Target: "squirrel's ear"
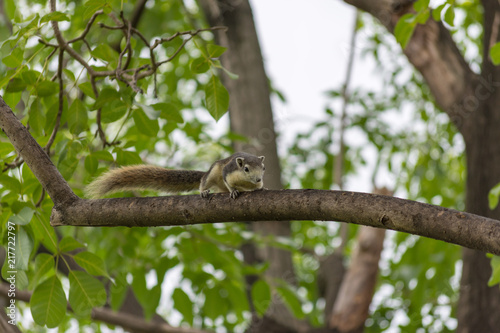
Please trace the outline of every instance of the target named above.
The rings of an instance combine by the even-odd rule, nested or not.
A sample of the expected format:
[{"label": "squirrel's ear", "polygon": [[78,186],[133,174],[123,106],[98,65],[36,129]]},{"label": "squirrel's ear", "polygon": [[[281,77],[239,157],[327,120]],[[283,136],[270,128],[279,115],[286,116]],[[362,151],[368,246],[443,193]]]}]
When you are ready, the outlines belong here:
[{"label": "squirrel's ear", "polygon": [[242,166],[243,168],[244,162],[244,158],[240,157],[237,157],[236,160],[237,165],[241,168]]},{"label": "squirrel's ear", "polygon": [[260,156],[258,158],[262,161],[260,162],[264,162],[265,156]]}]

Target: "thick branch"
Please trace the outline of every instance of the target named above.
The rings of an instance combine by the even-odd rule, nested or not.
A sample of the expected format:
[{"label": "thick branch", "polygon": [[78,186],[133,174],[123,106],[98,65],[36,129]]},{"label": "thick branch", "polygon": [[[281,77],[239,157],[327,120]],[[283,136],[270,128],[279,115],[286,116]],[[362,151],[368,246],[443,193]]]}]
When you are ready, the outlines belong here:
[{"label": "thick branch", "polygon": [[340,221],[405,232],[428,237],[483,251],[500,254],[500,221],[437,206],[387,196],[363,193],[319,190],[283,190],[275,191],[244,192],[235,200],[230,199],[228,194],[215,194],[208,200],[197,195],[136,198],[122,198],[91,200],[79,200],[72,205],[55,207],[50,221],[53,226],[71,225],[76,226],[129,226],[181,226],[206,223],[244,221],[270,221],[307,220]]},{"label": "thick branch", "polygon": [[7,135],[17,151],[22,157],[43,187],[51,197],[55,205],[68,205],[78,199],[45,152],[31,135],[27,129],[16,117],[10,108],[0,96],[0,127]]}]

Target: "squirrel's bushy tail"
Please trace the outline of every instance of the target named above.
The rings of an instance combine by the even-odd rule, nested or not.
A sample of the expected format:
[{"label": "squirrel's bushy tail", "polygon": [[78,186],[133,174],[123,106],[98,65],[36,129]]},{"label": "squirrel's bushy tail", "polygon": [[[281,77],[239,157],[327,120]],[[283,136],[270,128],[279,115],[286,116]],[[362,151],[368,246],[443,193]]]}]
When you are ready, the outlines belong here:
[{"label": "squirrel's bushy tail", "polygon": [[201,179],[205,173],[201,171],[181,170],[171,170],[160,167],[147,165],[136,165],[119,168],[109,171],[103,174],[90,183],[85,190],[86,196],[90,198],[97,198],[111,193],[129,190],[156,190],[171,193],[186,192],[195,190],[199,188]]}]

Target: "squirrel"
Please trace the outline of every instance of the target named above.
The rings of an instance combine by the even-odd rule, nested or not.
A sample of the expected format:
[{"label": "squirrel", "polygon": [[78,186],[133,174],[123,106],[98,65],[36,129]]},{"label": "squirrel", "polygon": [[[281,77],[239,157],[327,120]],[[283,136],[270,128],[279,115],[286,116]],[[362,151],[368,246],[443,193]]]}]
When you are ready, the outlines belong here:
[{"label": "squirrel", "polygon": [[230,192],[230,198],[236,199],[242,191],[251,191],[263,189],[263,179],[265,168],[263,163],[265,156],[256,156],[242,152],[234,154],[227,158],[214,162],[207,172],[190,170],[172,170],[150,165],[140,165],[128,166],[108,171],[91,182],[86,188],[87,197],[96,198],[112,193],[128,190],[146,189],[163,191],[169,193],[187,192],[199,189],[202,198],[208,198],[211,188],[217,192]]}]

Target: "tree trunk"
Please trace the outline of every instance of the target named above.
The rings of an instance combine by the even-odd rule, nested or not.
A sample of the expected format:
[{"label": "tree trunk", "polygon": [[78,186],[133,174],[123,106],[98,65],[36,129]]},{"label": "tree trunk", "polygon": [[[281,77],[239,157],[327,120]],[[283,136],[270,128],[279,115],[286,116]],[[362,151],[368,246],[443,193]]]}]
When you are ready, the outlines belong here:
[{"label": "tree trunk", "polygon": [[[488,204],[488,191],[500,181],[500,114],[497,109],[500,104],[500,91],[496,88],[492,91],[492,95],[479,106],[470,117],[474,125],[470,127],[474,132],[467,136],[466,142],[467,162],[467,184],[466,207],[468,212],[500,220],[500,209],[490,210]],[[460,286],[460,295],[457,314],[459,321],[457,332],[465,333],[480,332],[495,332],[500,326],[500,290],[498,286],[488,287],[487,283],[491,275],[490,259],[487,258],[484,252],[468,249],[463,249],[463,273]]]},{"label": "tree trunk", "polygon": [[[247,138],[248,142],[234,142],[235,151],[244,151],[257,155],[265,155],[266,172],[264,180],[265,187],[271,189],[282,189],[281,172],[277,151],[273,117],[270,99],[270,90],[255,26],[252,11],[248,0],[200,0],[200,4],[211,26],[220,25],[228,27],[227,32],[217,32],[216,37],[218,44],[227,47],[228,51],[222,56],[222,65],[231,72],[236,74],[240,77],[235,80],[224,74],[222,79],[230,94],[230,103],[229,107],[231,131]],[[268,261],[270,265],[266,273],[271,278],[283,279],[290,283],[295,284],[296,277],[290,252],[270,246],[258,249],[252,244],[247,244],[243,250],[246,262],[253,263],[257,261]],[[286,327],[291,327],[298,331],[308,328],[304,323],[298,321],[278,298],[274,298],[267,314],[274,321]],[[278,223],[271,221],[250,224],[252,230],[263,235],[269,235],[290,237],[290,223]],[[260,323],[259,331],[267,331],[262,325],[265,321]],[[255,276],[248,279],[250,286],[255,280]],[[271,327],[268,332],[277,331]]]},{"label": "tree trunk", "polygon": [[[425,25],[418,25],[404,52],[410,61],[425,79],[438,104],[449,116],[463,136],[466,144],[467,170],[467,184],[466,208],[468,212],[493,218],[500,219],[500,208],[492,212],[488,206],[488,191],[500,181],[500,115],[497,108],[500,103],[500,69],[492,64],[489,58],[489,48],[499,40],[498,28],[500,13],[500,4],[495,0],[482,0],[484,11],[483,69],[480,76],[473,73],[456,46],[448,30],[442,24],[429,19]],[[457,332],[496,332],[500,326],[500,290],[498,286],[488,287],[487,282],[491,274],[490,264],[484,252],[463,249],[463,268],[459,302],[457,312],[458,325]],[[368,12],[378,19],[391,33],[400,17],[412,10],[413,0],[390,0],[378,1],[356,0],[344,0],[348,3]]]}]

